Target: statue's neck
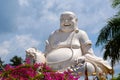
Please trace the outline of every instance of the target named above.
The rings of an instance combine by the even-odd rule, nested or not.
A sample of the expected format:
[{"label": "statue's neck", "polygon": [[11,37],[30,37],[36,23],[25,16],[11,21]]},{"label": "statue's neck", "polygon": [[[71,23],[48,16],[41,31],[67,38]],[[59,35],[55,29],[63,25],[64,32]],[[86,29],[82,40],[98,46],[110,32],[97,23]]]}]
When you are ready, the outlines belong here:
[{"label": "statue's neck", "polygon": [[59,32],[68,33],[72,33],[73,32],[78,33],[79,31],[80,30],[76,29],[69,31],[64,31],[60,29],[59,28]]}]

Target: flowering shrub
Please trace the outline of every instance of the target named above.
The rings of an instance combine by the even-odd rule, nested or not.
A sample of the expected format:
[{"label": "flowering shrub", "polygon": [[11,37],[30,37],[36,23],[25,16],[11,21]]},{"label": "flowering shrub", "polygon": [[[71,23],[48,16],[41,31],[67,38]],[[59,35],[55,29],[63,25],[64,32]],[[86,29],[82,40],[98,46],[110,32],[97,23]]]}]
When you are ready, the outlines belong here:
[{"label": "flowering shrub", "polygon": [[15,66],[7,65],[5,66],[4,70],[0,71],[0,80],[78,80],[78,77],[74,77],[71,72],[70,70],[66,71],[62,73],[55,71],[54,71],[45,64],[34,64],[32,65],[28,64],[22,64],[18,66],[13,67]]}]

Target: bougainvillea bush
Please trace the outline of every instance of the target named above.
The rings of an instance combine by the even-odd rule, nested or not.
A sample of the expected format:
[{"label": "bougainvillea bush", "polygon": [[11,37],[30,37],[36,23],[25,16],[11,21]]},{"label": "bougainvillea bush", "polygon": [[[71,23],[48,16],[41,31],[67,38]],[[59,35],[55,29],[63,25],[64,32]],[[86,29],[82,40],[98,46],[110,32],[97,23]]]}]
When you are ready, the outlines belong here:
[{"label": "bougainvillea bush", "polygon": [[5,66],[4,70],[0,71],[0,80],[78,80],[78,75],[77,77],[73,76],[72,72],[69,70],[66,71],[61,73],[61,72],[54,71],[45,64],[33,64],[33,65],[26,63],[27,64],[22,64],[18,66],[14,66],[8,65]]}]

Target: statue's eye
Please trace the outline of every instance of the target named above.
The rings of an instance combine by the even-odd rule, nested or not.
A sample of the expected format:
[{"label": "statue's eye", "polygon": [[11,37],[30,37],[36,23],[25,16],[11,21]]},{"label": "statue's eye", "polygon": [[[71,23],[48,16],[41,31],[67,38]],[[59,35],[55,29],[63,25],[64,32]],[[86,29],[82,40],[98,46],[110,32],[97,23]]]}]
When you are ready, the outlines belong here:
[{"label": "statue's eye", "polygon": [[63,19],[65,18],[60,18],[61,21],[65,20]]},{"label": "statue's eye", "polygon": [[72,20],[74,18],[70,17],[69,20]]}]

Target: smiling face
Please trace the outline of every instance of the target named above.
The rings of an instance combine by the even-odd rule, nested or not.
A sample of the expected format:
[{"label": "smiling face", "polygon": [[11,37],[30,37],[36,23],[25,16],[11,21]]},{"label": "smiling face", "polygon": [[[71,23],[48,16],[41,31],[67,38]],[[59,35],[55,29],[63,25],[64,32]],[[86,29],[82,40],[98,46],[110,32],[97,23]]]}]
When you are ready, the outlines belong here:
[{"label": "smiling face", "polygon": [[60,29],[65,32],[70,32],[76,29],[77,27],[77,19],[74,13],[70,12],[63,12],[65,13],[61,14],[60,21],[60,27],[61,25]]}]

